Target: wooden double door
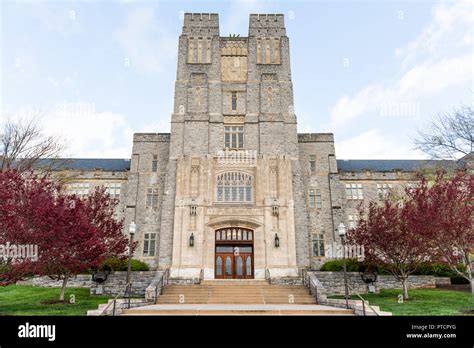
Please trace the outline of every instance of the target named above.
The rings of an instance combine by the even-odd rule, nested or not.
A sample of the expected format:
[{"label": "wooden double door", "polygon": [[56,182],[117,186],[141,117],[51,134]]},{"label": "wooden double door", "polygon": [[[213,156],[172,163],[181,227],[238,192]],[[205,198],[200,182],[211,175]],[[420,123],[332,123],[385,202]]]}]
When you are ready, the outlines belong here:
[{"label": "wooden double door", "polygon": [[220,279],[254,279],[254,260],[253,249],[254,231],[250,229],[241,227],[228,227],[215,230],[215,278]]},{"label": "wooden double door", "polygon": [[216,245],[215,262],[215,279],[254,279],[253,253],[253,245],[235,244],[237,245]]}]

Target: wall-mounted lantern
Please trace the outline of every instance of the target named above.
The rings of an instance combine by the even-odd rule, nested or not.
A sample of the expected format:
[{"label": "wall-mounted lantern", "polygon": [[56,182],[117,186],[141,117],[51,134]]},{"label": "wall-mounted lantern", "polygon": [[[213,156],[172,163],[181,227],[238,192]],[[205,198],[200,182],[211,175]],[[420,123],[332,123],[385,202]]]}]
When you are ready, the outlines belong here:
[{"label": "wall-mounted lantern", "polygon": [[275,216],[279,216],[279,207],[277,205],[273,205],[272,208],[272,215]]}]

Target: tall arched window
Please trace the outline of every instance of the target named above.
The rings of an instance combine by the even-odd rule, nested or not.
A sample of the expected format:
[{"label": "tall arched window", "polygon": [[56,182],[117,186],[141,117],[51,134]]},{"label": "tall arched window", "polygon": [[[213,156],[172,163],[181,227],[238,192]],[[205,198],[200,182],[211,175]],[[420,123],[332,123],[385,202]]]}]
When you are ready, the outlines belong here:
[{"label": "tall arched window", "polygon": [[248,174],[240,172],[226,172],[217,176],[217,202],[252,202],[252,176]]}]

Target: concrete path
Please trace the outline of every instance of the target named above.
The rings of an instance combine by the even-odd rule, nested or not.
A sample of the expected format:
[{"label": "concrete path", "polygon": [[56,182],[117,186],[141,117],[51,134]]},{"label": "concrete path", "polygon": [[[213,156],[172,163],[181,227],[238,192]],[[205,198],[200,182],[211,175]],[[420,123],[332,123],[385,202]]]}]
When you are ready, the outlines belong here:
[{"label": "concrete path", "polygon": [[158,304],[139,307],[124,311],[123,315],[354,315],[352,310],[320,305],[304,305],[282,304],[254,304],[254,305],[240,304]]}]

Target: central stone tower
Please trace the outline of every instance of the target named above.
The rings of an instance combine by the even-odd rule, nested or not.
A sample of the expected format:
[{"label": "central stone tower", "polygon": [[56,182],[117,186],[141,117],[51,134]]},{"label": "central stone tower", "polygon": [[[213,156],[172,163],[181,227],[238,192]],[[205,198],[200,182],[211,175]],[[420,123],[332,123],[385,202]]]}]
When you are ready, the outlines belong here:
[{"label": "central stone tower", "polygon": [[[285,28],[283,15],[251,14],[248,37],[220,37],[218,14],[187,13],[184,17],[184,26],[179,41],[178,68],[175,88],[174,111],[172,115],[169,154],[165,176],[161,211],[158,266],[162,268],[171,266],[171,277],[188,279],[203,276],[207,279],[220,278],[255,278],[297,276],[297,244],[305,245],[297,240],[297,235],[307,236],[304,218],[299,221],[295,216],[295,205],[305,207],[301,185],[296,118],[294,113],[288,37]],[[306,249],[302,248],[298,253],[305,257]]]}]

